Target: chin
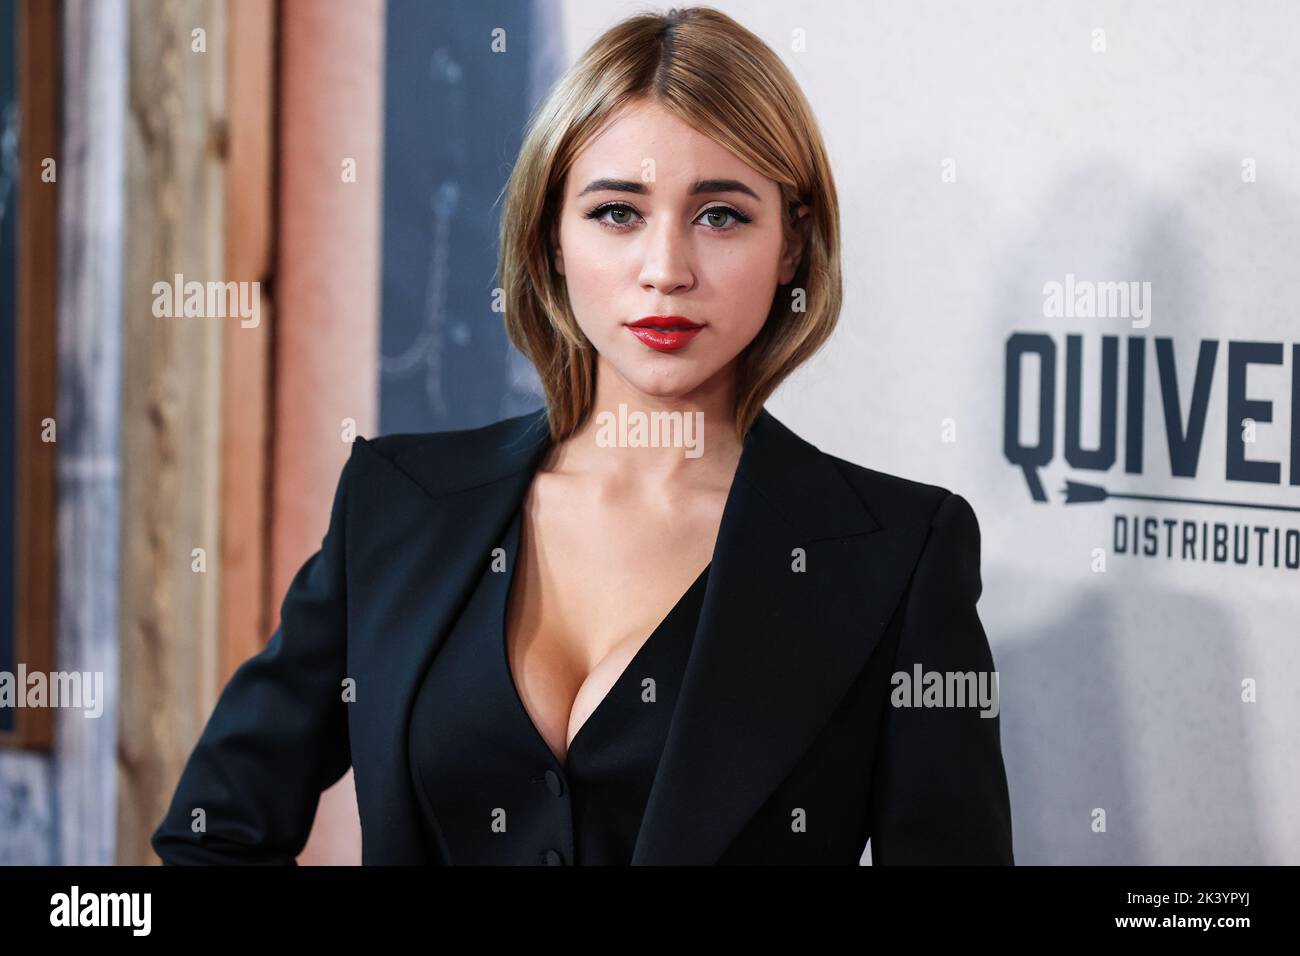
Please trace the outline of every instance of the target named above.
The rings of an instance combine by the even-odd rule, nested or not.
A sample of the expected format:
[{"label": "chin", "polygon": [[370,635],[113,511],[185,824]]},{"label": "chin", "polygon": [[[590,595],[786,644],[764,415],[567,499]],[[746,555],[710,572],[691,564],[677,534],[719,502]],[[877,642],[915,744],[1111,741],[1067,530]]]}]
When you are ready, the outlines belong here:
[{"label": "chin", "polygon": [[640,368],[619,370],[626,382],[639,392],[650,397],[663,399],[684,397],[694,391],[708,379],[695,368],[688,369],[684,368],[670,370],[665,375],[663,369],[646,368],[643,363],[638,363]]}]

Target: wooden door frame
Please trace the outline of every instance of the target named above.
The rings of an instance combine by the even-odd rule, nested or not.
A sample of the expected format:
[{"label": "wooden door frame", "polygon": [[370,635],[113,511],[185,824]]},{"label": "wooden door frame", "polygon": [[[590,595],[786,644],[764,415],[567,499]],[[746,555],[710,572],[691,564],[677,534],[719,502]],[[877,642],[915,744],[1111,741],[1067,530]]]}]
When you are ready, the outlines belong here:
[{"label": "wooden door frame", "polygon": [[[16,662],[24,664],[29,673],[52,671],[55,657],[54,615],[57,567],[55,545],[56,443],[42,439],[46,424],[55,420],[57,385],[56,315],[58,275],[57,249],[58,181],[43,181],[45,159],[54,159],[56,172],[60,153],[60,57],[59,4],[30,0],[17,4],[17,82],[20,110],[16,298],[15,358],[16,424],[14,628]],[[54,741],[54,710],[49,707],[15,707],[14,730],[0,733],[0,747],[51,752]]]}]

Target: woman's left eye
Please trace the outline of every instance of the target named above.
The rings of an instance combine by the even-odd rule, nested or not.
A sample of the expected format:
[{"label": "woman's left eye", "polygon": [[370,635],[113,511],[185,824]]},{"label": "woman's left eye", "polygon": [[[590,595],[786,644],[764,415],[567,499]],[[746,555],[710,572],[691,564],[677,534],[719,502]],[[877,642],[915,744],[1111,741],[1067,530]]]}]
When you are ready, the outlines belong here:
[{"label": "woman's left eye", "polygon": [[701,215],[705,217],[725,217],[730,217],[736,221],[730,225],[725,225],[714,221],[709,223],[710,227],[720,231],[727,231],[739,224],[749,223],[750,219],[737,210],[723,206],[715,206],[704,211]]}]

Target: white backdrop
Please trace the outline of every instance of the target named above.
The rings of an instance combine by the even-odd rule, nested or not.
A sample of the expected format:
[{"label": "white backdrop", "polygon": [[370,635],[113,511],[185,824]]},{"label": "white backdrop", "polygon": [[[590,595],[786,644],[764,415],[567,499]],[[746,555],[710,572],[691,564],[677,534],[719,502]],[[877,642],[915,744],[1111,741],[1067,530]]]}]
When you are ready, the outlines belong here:
[{"label": "white backdrop", "polygon": [[[1064,504],[1066,478],[1123,492],[1298,508],[1300,487],[1290,484],[1293,345],[1300,343],[1300,55],[1300,5],[1292,3],[886,3],[754,0],[714,3],[764,38],[788,62],[819,117],[837,175],[844,229],[846,299],[839,329],[827,348],[768,403],[773,412],[815,445],[869,467],[945,486],[969,499],[982,523],[984,593],[979,606],[1001,677],[1003,743],[1011,790],[1018,863],[1300,863],[1300,693],[1300,570],[1272,566],[1272,533],[1300,529],[1300,512],[1140,500]],[[1055,345],[1054,448],[1040,474],[1048,501],[1034,502],[1023,472],[1003,452],[1007,339],[1016,332],[1048,335]],[[1169,558],[1161,525],[1158,557],[1114,553],[1115,515],[1267,527],[1266,566],[1183,559],[1178,534]],[[1247,366],[1243,395],[1271,403],[1271,422],[1259,408],[1247,459],[1280,462],[1280,484],[1227,480],[1229,341],[1279,343],[1283,364]],[[1081,447],[1094,449],[1099,441],[1102,337],[1119,337],[1117,459],[1106,472],[1066,462],[1066,335],[1082,336]],[[1186,421],[1200,341],[1218,341],[1195,477],[1172,475],[1156,355],[1156,338],[1172,339],[1181,419]],[[1043,286],[1069,275],[1088,281],[1151,282],[1150,327],[1124,317],[1045,317]],[[608,25],[646,4],[563,1],[566,63]],[[1127,472],[1128,338],[1145,339],[1144,454]],[[1019,441],[1035,445],[1040,377],[1034,360],[1026,361]],[[806,50],[792,49],[794,30],[804,30]],[[1243,701],[1243,681],[1254,681],[1255,701]]]}]

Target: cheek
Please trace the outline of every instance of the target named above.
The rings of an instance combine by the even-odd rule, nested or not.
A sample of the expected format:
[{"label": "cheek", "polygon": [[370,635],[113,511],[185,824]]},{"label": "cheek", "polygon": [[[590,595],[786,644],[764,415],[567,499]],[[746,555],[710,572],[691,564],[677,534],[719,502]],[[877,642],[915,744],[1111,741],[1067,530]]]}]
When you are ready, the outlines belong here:
[{"label": "cheek", "polygon": [[590,306],[599,306],[609,301],[612,291],[624,287],[629,263],[619,257],[617,245],[588,229],[579,227],[561,230],[561,242],[564,250],[565,272],[564,278],[571,303],[580,321],[586,318]]},{"label": "cheek", "polygon": [[709,265],[710,283],[715,290],[719,300],[727,305],[727,312],[732,318],[731,324],[739,335],[752,335],[762,325],[769,311],[779,278],[778,270],[779,236],[776,242],[765,236],[749,242],[719,243],[716,255]]}]

